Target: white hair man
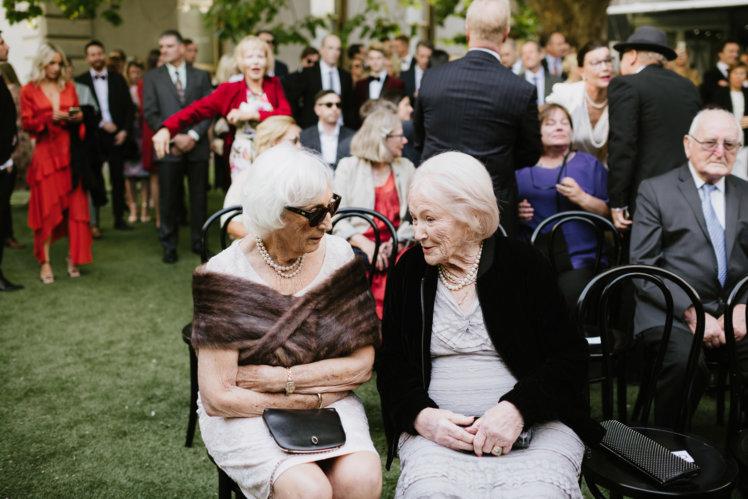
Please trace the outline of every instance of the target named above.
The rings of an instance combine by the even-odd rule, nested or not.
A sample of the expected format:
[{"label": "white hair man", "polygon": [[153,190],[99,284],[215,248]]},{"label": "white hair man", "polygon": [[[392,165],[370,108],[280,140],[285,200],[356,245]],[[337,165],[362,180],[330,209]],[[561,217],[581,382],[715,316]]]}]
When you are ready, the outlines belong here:
[{"label": "white hair man", "polygon": [[[653,265],[674,272],[693,286],[701,299],[706,315],[706,325],[703,343],[708,357],[725,342],[724,317],[725,302],[733,286],[748,273],[748,197],[748,183],[730,174],[734,165],[743,134],[734,117],[728,111],[712,109],[697,113],[683,141],[687,161],[678,168],[642,182],[639,191],[631,238],[630,263]],[[676,316],[662,371],[658,380],[655,403],[655,424],[672,427],[677,420],[683,389],[683,379],[693,332],[696,326],[696,314],[685,294],[677,290],[673,295]],[[646,346],[654,347],[661,337],[665,306],[660,291],[650,285],[642,285],[637,289],[634,331]],[[745,305],[738,305],[734,314],[738,356],[744,376],[748,373],[748,341],[742,341],[746,333]],[[702,358],[699,363],[699,376],[692,392],[694,407],[705,387],[707,372]]]}]

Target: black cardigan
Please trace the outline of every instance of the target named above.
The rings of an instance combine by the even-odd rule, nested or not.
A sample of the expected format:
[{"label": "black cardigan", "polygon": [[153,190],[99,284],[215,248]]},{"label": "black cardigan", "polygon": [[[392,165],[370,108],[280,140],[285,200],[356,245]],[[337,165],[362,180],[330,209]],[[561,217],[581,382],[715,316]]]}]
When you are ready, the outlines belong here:
[{"label": "black cardigan", "polygon": [[[496,350],[518,381],[514,387],[500,398],[516,405],[527,426],[551,420],[560,420],[574,430],[587,445],[599,442],[604,432],[600,426],[589,418],[589,406],[587,400],[587,342],[569,324],[564,304],[549,264],[538,251],[526,244],[505,238],[493,236],[485,241],[478,274],[477,293],[487,330]],[[420,410],[438,405],[428,396],[431,368],[430,343],[433,313],[438,278],[436,267],[427,265],[420,246],[406,252],[388,277],[382,327],[383,343],[376,360],[377,383],[382,402],[383,417],[389,446],[387,468],[392,463],[399,435],[404,431],[415,435],[414,422]]]}]

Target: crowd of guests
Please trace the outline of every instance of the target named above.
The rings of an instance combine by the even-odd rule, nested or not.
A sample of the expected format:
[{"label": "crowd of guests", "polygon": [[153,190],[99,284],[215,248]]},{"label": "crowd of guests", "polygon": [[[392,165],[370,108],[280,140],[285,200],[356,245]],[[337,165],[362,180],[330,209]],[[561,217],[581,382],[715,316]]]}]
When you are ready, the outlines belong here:
[{"label": "crowd of guests", "polygon": [[[581,497],[578,480],[584,447],[600,440],[603,429],[588,417],[586,341],[577,334],[569,308],[592,277],[598,244],[594,232],[582,224],[565,224],[560,254],[544,255],[525,244],[541,221],[561,211],[580,210],[611,219],[622,238],[627,262],[655,265],[678,273],[697,290],[706,310],[706,332],[695,396],[700,397],[707,376],[703,361],[724,344],[724,311],[726,294],[748,271],[748,190],[745,150],[747,71],[736,42],[722,43],[716,67],[700,77],[690,66],[685,47],[670,48],[662,31],[646,25],[612,48],[620,57],[617,69],[608,43],[591,39],[574,51],[561,33],[522,43],[508,38],[510,10],[507,0],[475,0],[466,12],[467,54],[455,60],[423,40],[414,46],[406,36],[347,46],[344,70],[340,38],[327,34],[319,48],[305,47],[296,72],[276,59],[273,33],[266,31],[245,37],[219,64],[214,87],[210,75],[194,66],[195,46],[174,30],[163,31],[147,65],[90,41],[84,51],[90,69],[71,79],[66,55],[51,42],[41,46],[31,79],[20,91],[20,128],[37,140],[27,176],[31,191],[29,215],[42,282],[54,282],[48,247],[58,238],[69,237],[68,275],[80,276],[79,265],[91,262],[92,238],[101,237],[97,210],[107,202],[100,165],[109,163],[114,229],[128,230],[132,223],[149,221],[153,205],[165,264],[177,262],[178,230],[188,211],[192,251],[199,253],[211,151],[217,168],[216,181],[228,189],[224,206],[242,205],[244,213],[228,225],[233,244],[195,272],[193,342],[199,354],[201,434],[212,457],[249,496],[379,497],[382,474],[361,401],[351,391],[377,372],[388,445],[388,462],[400,455],[397,497],[453,496],[490,497],[498,490],[538,497]],[[337,409],[347,440],[328,452],[289,454],[276,445],[261,418],[264,409],[326,409]],[[655,424],[674,426],[696,312],[677,295],[675,328],[657,387]],[[632,332],[644,348],[653,348],[661,336],[664,304],[644,285],[636,290]],[[397,247],[379,221],[380,250],[375,261],[375,230],[362,220],[331,221],[339,207],[367,207],[385,215],[397,229]],[[0,92],[0,106],[13,110],[11,141],[0,148],[0,208],[13,165],[10,154],[18,140],[13,99]],[[736,339],[746,335],[745,306],[736,308]],[[530,447],[512,450],[521,432],[533,431]],[[19,289],[0,273],[0,290]],[[739,359],[748,359],[748,343],[738,341]],[[565,264],[553,268],[547,259],[560,257]],[[8,48],[0,37],[0,60]]]}]

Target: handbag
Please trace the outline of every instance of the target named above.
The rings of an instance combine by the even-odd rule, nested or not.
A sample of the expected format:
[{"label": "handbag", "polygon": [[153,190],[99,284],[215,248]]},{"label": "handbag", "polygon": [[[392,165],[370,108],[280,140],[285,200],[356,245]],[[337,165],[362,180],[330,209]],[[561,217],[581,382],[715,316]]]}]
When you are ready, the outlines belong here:
[{"label": "handbag", "polygon": [[662,486],[668,485],[678,480],[685,479],[699,473],[701,468],[694,463],[688,462],[674,454],[668,449],[648,437],[616,420],[609,420],[599,423],[607,430],[600,444],[602,447],[648,476]]},{"label": "handbag", "polygon": [[338,412],[333,408],[307,410],[265,409],[262,416],[263,420],[276,443],[283,451],[293,454],[299,454],[333,450],[345,445],[346,437]]}]

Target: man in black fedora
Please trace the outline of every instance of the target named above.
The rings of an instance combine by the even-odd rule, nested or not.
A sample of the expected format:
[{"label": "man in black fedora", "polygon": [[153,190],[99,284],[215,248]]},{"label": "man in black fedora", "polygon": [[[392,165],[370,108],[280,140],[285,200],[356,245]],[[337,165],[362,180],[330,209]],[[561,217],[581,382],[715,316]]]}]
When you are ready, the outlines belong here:
[{"label": "man in black fedora", "polygon": [[665,32],[650,26],[641,26],[624,42],[614,45],[621,55],[621,76],[612,79],[608,90],[610,130],[608,142],[609,164],[608,189],[613,220],[618,230],[630,230],[638,187],[643,180],[665,173],[683,164],[686,160],[682,144],[690,123],[700,108],[700,98],[698,90],[689,80],[663,67],[667,61],[675,59],[677,53],[666,44]]}]

